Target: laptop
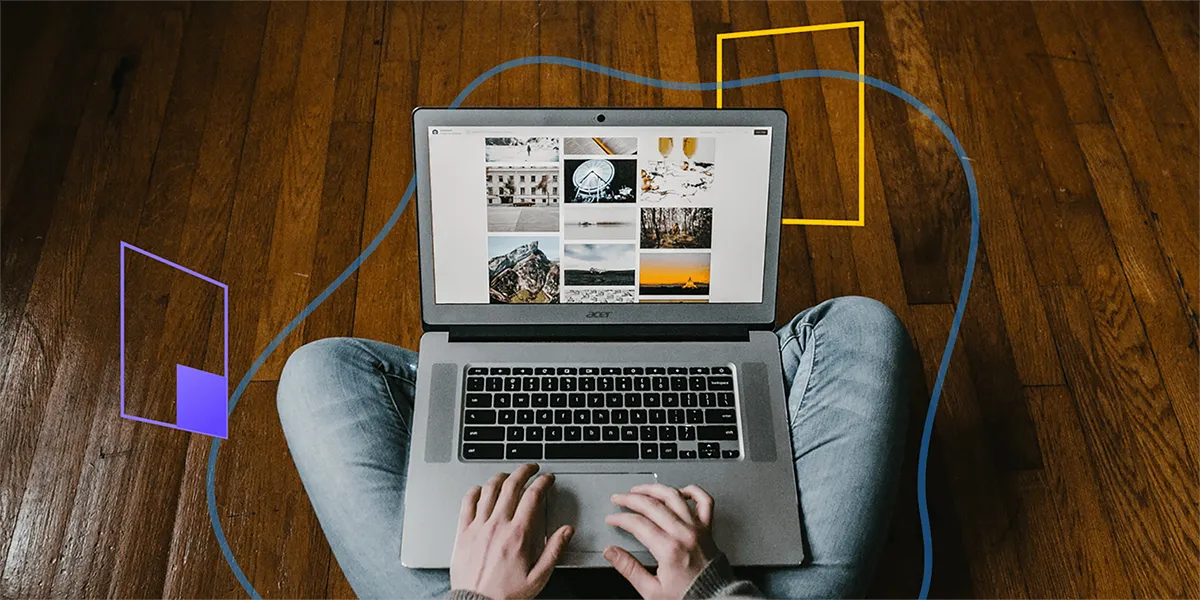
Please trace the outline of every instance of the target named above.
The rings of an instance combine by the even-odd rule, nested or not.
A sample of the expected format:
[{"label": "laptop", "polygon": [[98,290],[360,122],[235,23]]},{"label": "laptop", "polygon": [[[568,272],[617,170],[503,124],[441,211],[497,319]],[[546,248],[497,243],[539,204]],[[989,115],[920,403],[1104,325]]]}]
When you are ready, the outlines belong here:
[{"label": "laptop", "polygon": [[416,569],[449,567],[461,498],[472,486],[531,461],[557,476],[545,505],[544,531],[569,523],[577,530],[559,563],[567,567],[608,567],[601,551],[610,544],[622,546],[648,565],[655,560],[635,538],[603,522],[616,509],[609,496],[638,484],[699,485],[715,499],[714,539],[734,565],[798,565],[805,558],[778,340],[773,332],[787,121],[783,110],[632,109],[417,109],[413,112],[423,327],[410,446],[401,553],[402,564]]}]

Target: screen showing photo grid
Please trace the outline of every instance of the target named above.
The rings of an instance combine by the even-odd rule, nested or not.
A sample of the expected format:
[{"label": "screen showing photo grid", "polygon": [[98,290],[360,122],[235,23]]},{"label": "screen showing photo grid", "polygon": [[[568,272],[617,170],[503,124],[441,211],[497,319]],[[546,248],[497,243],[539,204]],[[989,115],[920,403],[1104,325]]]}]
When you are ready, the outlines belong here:
[{"label": "screen showing photo grid", "polygon": [[761,128],[429,128],[434,242],[435,301],[444,304],[566,304],[761,302],[770,152],[770,130]]}]

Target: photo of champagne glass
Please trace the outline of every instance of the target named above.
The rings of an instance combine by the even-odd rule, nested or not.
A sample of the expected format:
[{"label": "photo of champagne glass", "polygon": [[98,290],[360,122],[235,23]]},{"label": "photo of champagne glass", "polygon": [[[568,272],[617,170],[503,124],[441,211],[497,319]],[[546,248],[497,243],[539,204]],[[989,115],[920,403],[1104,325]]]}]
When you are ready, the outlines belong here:
[{"label": "photo of champagne glass", "polygon": [[697,149],[697,138],[693,137],[684,137],[682,143],[682,152],[688,160],[690,162]]},{"label": "photo of champagne glass", "polygon": [[658,147],[660,154],[665,161],[668,158],[672,151],[674,146],[674,140],[670,137],[660,137],[658,140]]}]

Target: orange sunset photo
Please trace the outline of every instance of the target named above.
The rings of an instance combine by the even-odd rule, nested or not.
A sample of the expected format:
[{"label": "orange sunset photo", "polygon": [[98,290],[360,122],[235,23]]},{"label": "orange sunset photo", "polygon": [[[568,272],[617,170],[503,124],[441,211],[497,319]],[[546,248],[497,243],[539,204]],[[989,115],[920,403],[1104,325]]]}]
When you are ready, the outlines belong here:
[{"label": "orange sunset photo", "polygon": [[648,295],[706,296],[709,292],[710,253],[658,253],[648,254],[642,253],[640,264],[640,294]]}]

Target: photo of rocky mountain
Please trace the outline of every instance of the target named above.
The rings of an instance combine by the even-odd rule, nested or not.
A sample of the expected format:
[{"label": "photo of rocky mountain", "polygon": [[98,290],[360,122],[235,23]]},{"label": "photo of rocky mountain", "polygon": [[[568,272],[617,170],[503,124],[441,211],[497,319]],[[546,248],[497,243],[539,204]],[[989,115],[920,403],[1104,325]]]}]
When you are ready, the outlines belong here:
[{"label": "photo of rocky mountain", "polygon": [[550,236],[490,236],[488,242],[490,259],[488,265],[490,302],[495,304],[559,303],[560,269],[559,238]]}]

